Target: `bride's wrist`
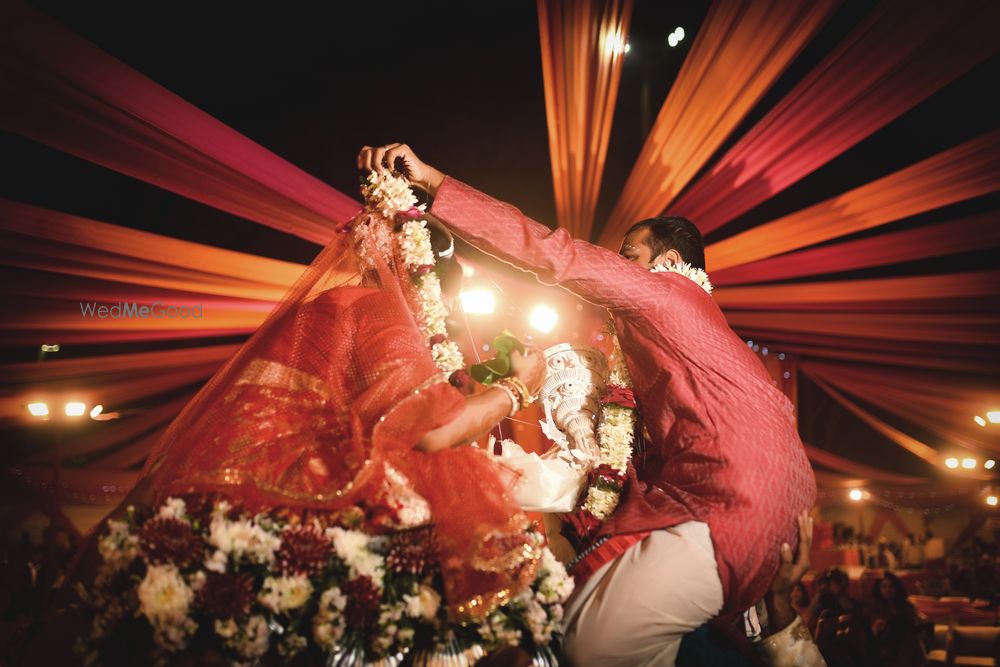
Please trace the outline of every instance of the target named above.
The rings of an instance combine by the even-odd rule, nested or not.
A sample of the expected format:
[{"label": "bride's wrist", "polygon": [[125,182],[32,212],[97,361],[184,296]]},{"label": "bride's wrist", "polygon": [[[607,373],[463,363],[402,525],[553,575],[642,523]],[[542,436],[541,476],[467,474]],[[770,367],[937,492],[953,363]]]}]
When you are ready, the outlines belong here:
[{"label": "bride's wrist", "polygon": [[515,393],[515,392],[505,385],[499,383],[495,383],[491,386],[500,390],[507,395],[511,403],[511,408],[507,415],[508,418],[511,417],[519,411],[521,406],[519,397]]}]

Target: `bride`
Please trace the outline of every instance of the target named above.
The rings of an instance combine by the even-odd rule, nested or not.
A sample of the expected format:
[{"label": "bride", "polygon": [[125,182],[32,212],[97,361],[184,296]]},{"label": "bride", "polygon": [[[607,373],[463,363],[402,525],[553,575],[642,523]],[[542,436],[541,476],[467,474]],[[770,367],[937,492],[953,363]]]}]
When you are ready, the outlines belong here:
[{"label": "bride", "polygon": [[[450,233],[426,219],[404,180],[374,173],[363,188],[367,206],[318,256],[260,328],[182,411],[149,457],[133,494],[88,541],[59,611],[49,615],[46,631],[68,628],[66,609],[87,607],[94,620],[77,647],[86,662],[137,660],[144,649],[167,657],[210,647],[237,665],[288,658],[295,653],[338,656],[342,664],[361,664],[361,655],[397,660],[426,632],[440,649],[468,628],[486,645],[516,644],[523,633],[540,646],[551,638],[572,583],[536,536],[510,494],[511,472],[471,442],[532,401],[545,377],[545,362],[536,350],[512,355],[512,376],[472,394],[458,347],[446,334],[447,301],[461,278]],[[27,659],[37,659],[59,643],[48,639],[34,643]],[[534,620],[521,621],[503,610],[518,610]],[[135,635],[152,636],[145,645]],[[141,631],[123,632],[130,623]]]}]

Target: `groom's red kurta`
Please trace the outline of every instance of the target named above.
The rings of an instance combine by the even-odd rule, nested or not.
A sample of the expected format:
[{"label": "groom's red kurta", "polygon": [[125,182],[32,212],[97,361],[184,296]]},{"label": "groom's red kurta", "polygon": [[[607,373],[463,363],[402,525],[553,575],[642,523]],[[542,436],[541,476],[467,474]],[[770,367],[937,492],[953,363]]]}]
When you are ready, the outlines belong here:
[{"label": "groom's red kurta", "polygon": [[439,189],[431,211],[463,238],[488,253],[538,275],[543,282],[556,283],[611,312],[650,437],[644,462],[625,490],[620,507],[602,530],[602,534],[642,533],[692,520],[705,521],[710,527],[725,598],[724,612],[743,611],[765,595],[778,566],[780,543],[797,544],[795,516],[815,503],[815,479],[798,436],[791,402],[773,384],[762,364],[728,325],[721,311],[705,291],[688,278],[669,272],[652,273],[603,248],[572,239],[564,229],[552,231],[517,210],[449,177]]}]

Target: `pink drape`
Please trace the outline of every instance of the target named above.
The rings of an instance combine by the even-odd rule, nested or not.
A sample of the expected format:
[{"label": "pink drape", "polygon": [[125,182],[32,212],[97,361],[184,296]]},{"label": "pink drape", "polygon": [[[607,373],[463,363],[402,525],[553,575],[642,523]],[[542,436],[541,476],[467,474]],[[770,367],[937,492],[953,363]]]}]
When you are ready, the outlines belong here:
[{"label": "pink drape", "polygon": [[233,214],[321,244],[330,239],[336,223],[347,221],[361,208],[358,203],[243,136],[30,7],[8,2],[0,11],[0,97],[18,102],[0,105],[0,127]]},{"label": "pink drape", "polygon": [[890,0],[875,7],[868,18],[728,151],[711,169],[668,208],[671,214],[689,216],[707,234],[791,185],[855,145],[996,52],[994,28],[1000,21],[1000,7],[995,2],[975,0],[944,4]]},{"label": "pink drape", "polygon": [[713,284],[720,286],[764,282],[842,272],[973,251],[1000,247],[1000,225],[996,224],[997,212],[982,214],[923,226],[786,254],[719,270],[712,270],[711,277]]}]

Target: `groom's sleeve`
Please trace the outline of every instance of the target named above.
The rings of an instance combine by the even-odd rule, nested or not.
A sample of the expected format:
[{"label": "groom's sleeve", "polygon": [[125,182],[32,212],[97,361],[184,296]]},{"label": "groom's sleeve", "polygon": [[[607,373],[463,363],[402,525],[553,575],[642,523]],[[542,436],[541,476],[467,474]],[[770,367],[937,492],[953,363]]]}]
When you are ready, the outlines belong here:
[{"label": "groom's sleeve", "polygon": [[535,273],[542,282],[560,285],[588,301],[613,310],[647,313],[662,306],[667,295],[664,281],[652,281],[648,272],[611,251],[584,241],[572,239],[565,229],[552,230],[526,216],[515,207],[497,200],[451,177],[446,177],[439,188],[430,213],[442,221],[459,236],[477,248],[517,267]]}]

